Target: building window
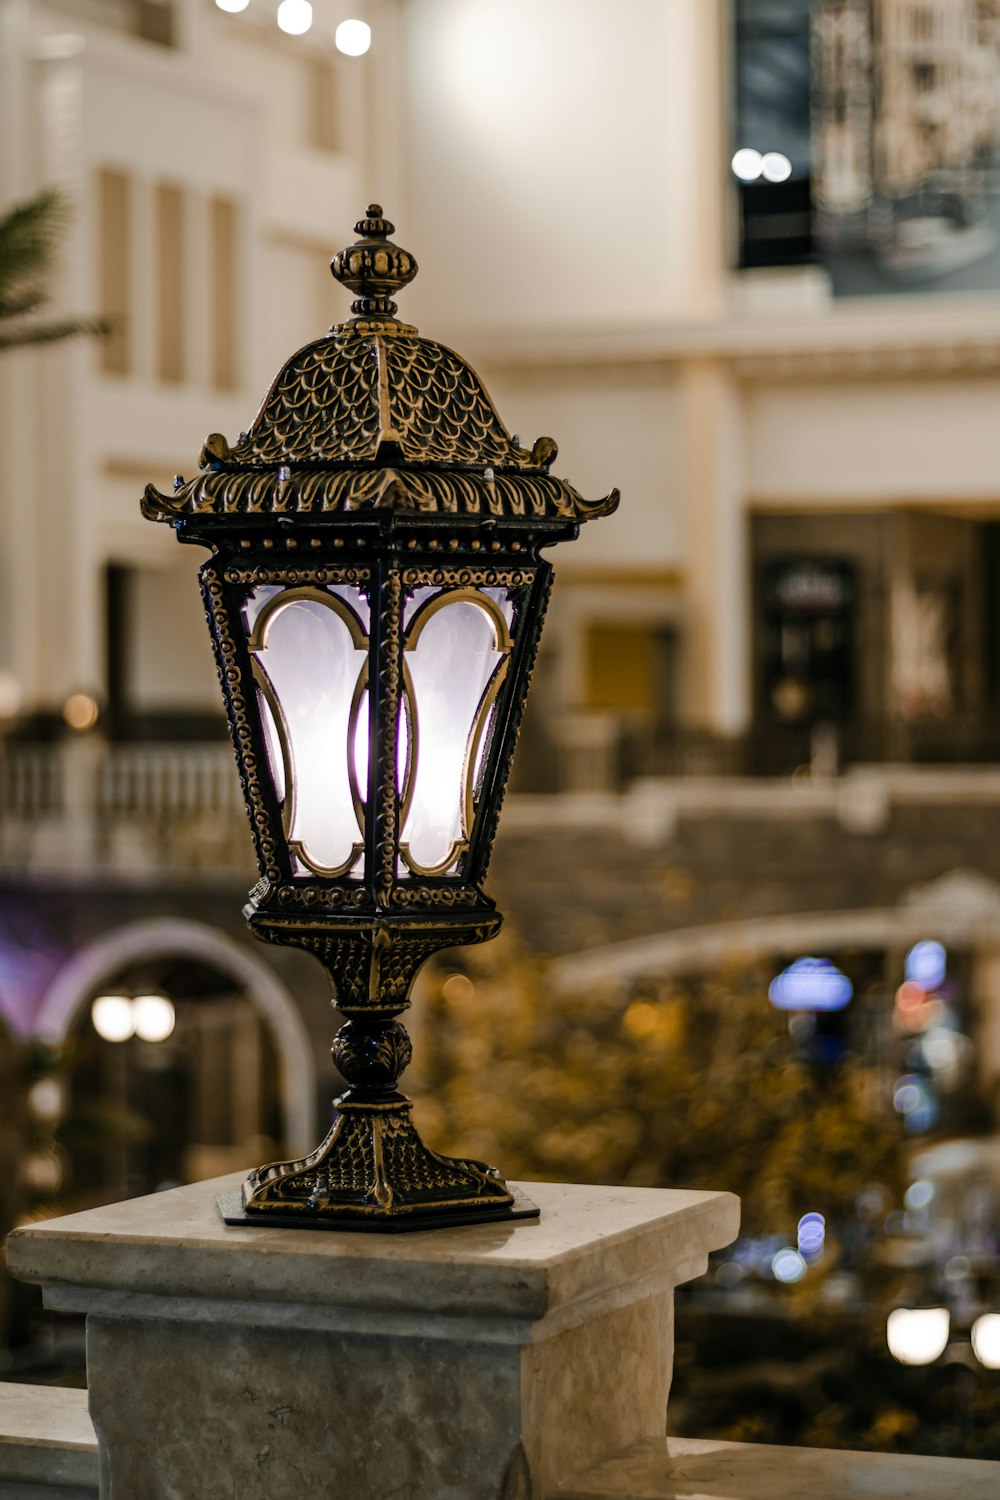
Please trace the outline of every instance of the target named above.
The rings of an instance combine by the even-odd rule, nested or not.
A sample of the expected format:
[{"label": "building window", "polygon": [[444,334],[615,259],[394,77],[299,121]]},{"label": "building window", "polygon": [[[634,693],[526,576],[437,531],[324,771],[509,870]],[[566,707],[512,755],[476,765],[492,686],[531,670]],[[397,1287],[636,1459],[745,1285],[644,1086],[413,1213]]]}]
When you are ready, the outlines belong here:
[{"label": "building window", "polygon": [[180,187],[160,182],[155,190],[155,214],[157,269],[157,374],[162,381],[183,382],[186,372],[185,323],[186,286],[185,225],[185,203],[183,191]]},{"label": "building window", "polygon": [[210,204],[212,321],[211,336],[211,360],[212,382],[217,389],[232,390],[238,386],[237,320],[239,301],[238,221],[239,217],[238,205],[231,200],[215,196]]},{"label": "building window", "polygon": [[129,321],[131,293],[130,261],[131,253],[131,185],[127,174],[117,169],[103,168],[98,171],[97,189],[98,209],[98,251],[99,299],[102,315],[113,323],[111,331],[98,345],[101,368],[105,373],[123,375],[131,373],[131,351]]},{"label": "building window", "polygon": [[925,94],[934,90],[936,70],[934,65],[929,63],[916,63],[913,69],[914,85],[918,94]]}]

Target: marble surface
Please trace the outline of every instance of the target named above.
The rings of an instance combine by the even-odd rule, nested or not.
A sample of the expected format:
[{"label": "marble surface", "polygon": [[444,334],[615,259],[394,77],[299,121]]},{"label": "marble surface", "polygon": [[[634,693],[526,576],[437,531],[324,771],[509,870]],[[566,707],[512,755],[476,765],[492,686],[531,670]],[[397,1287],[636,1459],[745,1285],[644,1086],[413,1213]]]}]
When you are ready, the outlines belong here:
[{"label": "marble surface", "polygon": [[58,1494],[62,1500],[76,1500],[77,1496],[96,1496],[98,1479],[98,1451],[93,1425],[89,1416],[86,1391],[0,1382],[0,1497],[12,1495],[19,1489],[40,1499],[43,1491]]},{"label": "marble surface", "polygon": [[[43,1284],[49,1306],[120,1315],[126,1298],[169,1299],[158,1315],[205,1319],[207,1302],[220,1322],[258,1317],[290,1327],[302,1325],[291,1309],[306,1309],[307,1326],[315,1326],[318,1308],[337,1310],[324,1326],[438,1336],[441,1318],[484,1323],[517,1320],[532,1326],[532,1338],[550,1336],[599,1312],[692,1278],[704,1269],[709,1251],[731,1242],[738,1231],[739,1205],[733,1194],[537,1183],[523,1185],[543,1210],[541,1220],[437,1230],[404,1236],[225,1226],[215,1207],[216,1195],[243,1180],[236,1175],[28,1226],[8,1238],[8,1265],[17,1278]],[[148,1300],[144,1315],[156,1315],[158,1303]]]},{"label": "marble surface", "polygon": [[663,1433],[672,1359],[674,1286],[703,1270],[709,1253],[738,1233],[739,1204],[731,1194],[531,1184],[528,1190],[543,1211],[541,1221],[437,1230],[405,1237],[224,1226],[215,1208],[216,1194],[240,1181],[236,1176],[27,1227],[10,1236],[7,1255],[15,1275],[42,1283],[48,1305],[86,1310],[90,1406],[99,1440],[103,1496],[120,1500],[265,1500],[288,1495],[346,1494],[353,1500],[539,1500],[562,1479],[644,1436]]},{"label": "marble surface", "polygon": [[995,1500],[1000,1493],[1000,1463],[939,1458],[727,1443],[670,1438],[644,1441],[547,1494],[546,1500],[806,1500],[947,1500]]}]

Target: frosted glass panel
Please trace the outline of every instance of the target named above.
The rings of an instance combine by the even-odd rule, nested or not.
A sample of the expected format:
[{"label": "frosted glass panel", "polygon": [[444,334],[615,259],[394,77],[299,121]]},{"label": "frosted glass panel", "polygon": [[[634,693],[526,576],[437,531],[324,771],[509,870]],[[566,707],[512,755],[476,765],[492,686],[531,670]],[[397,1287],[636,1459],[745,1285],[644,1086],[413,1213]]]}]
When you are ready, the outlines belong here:
[{"label": "frosted glass panel", "polygon": [[274,717],[264,693],[258,687],[258,702],[263,726],[269,766],[275,790],[280,802],[284,803],[286,790],[285,783],[285,772],[280,739]]},{"label": "frosted glass panel", "polygon": [[466,596],[458,595],[451,601],[442,603],[424,615],[416,614],[405,655],[411,683],[416,732],[416,765],[409,806],[402,831],[404,861],[417,872],[432,873],[447,871],[469,831],[464,815],[468,779],[474,768],[468,763],[478,711],[491,680],[505,656],[502,625],[489,610]]},{"label": "frosted glass panel", "polygon": [[[363,598],[355,590],[338,589],[336,595],[316,590],[290,590],[278,597],[268,588],[264,606],[255,612],[256,628],[250,644],[260,668],[265,673],[280,711],[279,722],[269,724],[265,704],[264,723],[268,740],[280,735],[290,778],[273,777],[280,795],[289,779],[292,805],[285,808],[286,834],[297,872],[345,873],[360,861],[361,830],[348,770],[348,748],[351,741],[352,711],[367,657],[367,637],[344,595],[355,595],[350,601],[359,614]],[[359,723],[353,738],[353,753],[361,796],[365,796],[367,781],[367,738]]]}]

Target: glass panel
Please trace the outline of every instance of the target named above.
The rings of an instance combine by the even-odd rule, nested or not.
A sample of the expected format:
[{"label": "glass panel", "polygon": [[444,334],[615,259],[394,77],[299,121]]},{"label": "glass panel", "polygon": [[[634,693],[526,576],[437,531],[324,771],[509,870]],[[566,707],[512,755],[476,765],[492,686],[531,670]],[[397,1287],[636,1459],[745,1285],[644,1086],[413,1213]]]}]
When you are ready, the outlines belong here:
[{"label": "glass panel", "polygon": [[267,585],[255,588],[245,599],[242,607],[244,620],[248,634],[253,631],[259,615],[266,604],[273,598],[282,592],[281,585]]},{"label": "glass panel", "polygon": [[403,608],[403,619],[404,629],[408,628],[416,612],[430,597],[441,592],[440,588],[429,586],[417,587],[405,600]]},{"label": "glass panel", "polygon": [[457,849],[469,835],[466,812],[472,755],[477,760],[479,746],[473,743],[479,708],[510,642],[507,627],[513,608],[501,590],[478,593],[464,590],[444,594],[416,612],[405,648],[413,703],[416,762],[401,841],[406,862],[417,873],[444,873],[452,865]]},{"label": "glass panel", "polygon": [[[287,836],[296,872],[345,873],[360,859],[361,827],[348,772],[348,748],[352,741],[358,788],[364,797],[367,784],[367,721],[352,726],[352,714],[363,699],[363,675],[367,662],[367,638],[356,615],[367,603],[357,590],[290,589],[279,593],[269,587],[258,590],[247,605],[247,618],[255,621],[250,647],[271,686],[278,711],[276,724],[264,711],[265,735],[281,739],[286,761],[293,767],[292,806],[286,809]],[[275,773],[276,791],[283,787]]]},{"label": "glass panel", "polygon": [[274,716],[263,692],[258,688],[258,702],[263,726],[269,766],[276,794],[283,805],[286,793],[284,764],[281,749],[281,744]]}]

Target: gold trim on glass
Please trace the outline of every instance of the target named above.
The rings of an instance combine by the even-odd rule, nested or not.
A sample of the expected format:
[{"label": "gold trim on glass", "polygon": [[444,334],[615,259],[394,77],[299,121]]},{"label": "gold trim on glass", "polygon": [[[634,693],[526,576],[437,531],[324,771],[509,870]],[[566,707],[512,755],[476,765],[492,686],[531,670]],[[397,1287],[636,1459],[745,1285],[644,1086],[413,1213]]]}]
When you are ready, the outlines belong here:
[{"label": "gold trim on glass", "polygon": [[[467,602],[481,609],[490,619],[494,628],[495,649],[502,657],[490,677],[475,713],[466,746],[460,792],[460,809],[462,836],[454,841],[444,858],[431,866],[423,865],[412,856],[408,845],[400,841],[399,853],[411,873],[423,877],[433,877],[447,874],[462,855],[467,852],[475,814],[474,769],[480,743],[491,711],[506,675],[513,643],[508,623],[499,605],[489,596],[472,587],[445,588],[423,603],[413,616],[404,638],[404,652],[413,651],[428,619],[445,607],[460,602]],[[404,697],[408,700],[412,750],[410,761],[412,768],[408,781],[408,793],[401,808],[400,828],[405,827],[417,774],[419,735],[419,714],[412,679],[404,659]]]},{"label": "gold trim on glass", "polygon": [[415,693],[408,665],[404,657],[402,665],[403,677],[403,689],[400,713],[406,715],[407,729],[407,762],[404,770],[400,792],[400,829],[404,826],[411,807],[419,758],[419,725],[417,717]]},{"label": "gold trim on glass", "polygon": [[473,721],[473,728],[467,746],[463,777],[465,800],[463,829],[468,839],[475,817],[475,788],[474,784],[475,768],[481,742],[489,722],[490,715],[506,677],[510,659],[508,653],[497,664],[485,688]]},{"label": "gold trim on glass", "polygon": [[328,878],[337,878],[349,874],[364,851],[364,806],[357,784],[354,748],[358,709],[369,680],[369,667],[367,656],[359,672],[348,717],[347,746],[348,781],[362,842],[354,844],[346,860],[336,867],[322,865],[310,855],[302,840],[290,838],[295,816],[296,785],[291,734],[277,692],[257,654],[266,650],[271,623],[284,607],[297,602],[314,602],[330,610],[346,625],[356,652],[369,649],[369,638],[360,619],[344,599],[326,590],[304,585],[283,590],[268,600],[260,610],[248,640],[254,679],[272,714],[279,740],[285,779],[285,794],[282,804],[282,825],[289,853],[314,874]]},{"label": "gold trim on glass", "polygon": [[[282,762],[284,781],[284,795],[281,802],[282,825],[284,836],[288,840],[293,822],[296,786],[292,745],[287,722],[275,689],[263,664],[254,656],[250,662],[255,683],[272,716]],[[270,750],[265,734],[265,745]],[[271,771],[273,782],[273,767]]]},{"label": "gold trim on glass", "polygon": [[[367,804],[367,786],[363,796],[358,782],[356,756],[356,744],[361,705],[370,682],[370,670],[367,658],[361,669],[355,687],[349,712],[347,736],[347,760],[349,784],[359,829],[363,837],[365,830],[365,812]],[[371,755],[369,742],[368,755],[368,764],[370,773]]]}]

